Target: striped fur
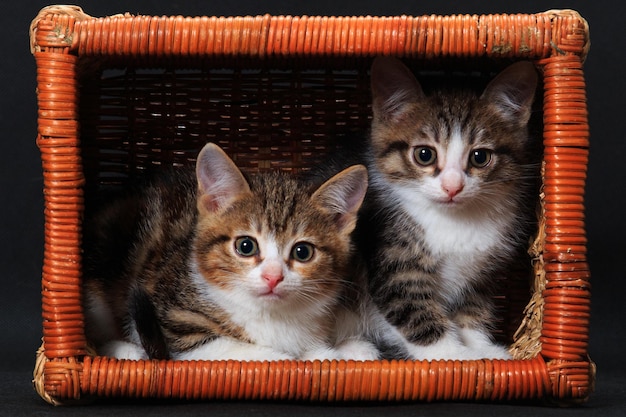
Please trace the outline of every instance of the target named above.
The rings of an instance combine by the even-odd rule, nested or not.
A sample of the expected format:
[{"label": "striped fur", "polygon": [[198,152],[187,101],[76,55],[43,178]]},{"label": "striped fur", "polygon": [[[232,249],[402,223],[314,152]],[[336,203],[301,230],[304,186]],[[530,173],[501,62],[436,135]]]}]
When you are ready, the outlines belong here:
[{"label": "striped fur", "polygon": [[538,176],[538,164],[534,163],[527,126],[537,80],[534,68],[528,63],[520,63],[510,67],[489,83],[481,96],[467,89],[438,90],[427,96],[414,77],[403,64],[392,58],[378,58],[372,67],[373,121],[367,158],[370,177],[370,188],[358,230],[368,264],[372,297],[388,321],[401,335],[411,357],[419,359],[509,357],[507,350],[491,341],[490,330],[494,319],[491,298],[494,273],[503,269],[514,254],[521,250],[529,237],[529,218],[525,213],[534,213],[530,191]]},{"label": "striped fur", "polygon": [[[353,254],[351,234],[356,224],[356,215],[367,189],[367,175],[364,166],[350,167],[314,189],[287,174],[269,173],[246,178],[217,146],[208,144],[199,155],[195,174],[186,171],[164,176],[130,193],[104,208],[87,225],[85,232],[85,307],[87,336],[102,354],[128,358],[229,359],[250,360],[338,358],[373,359],[379,356],[373,345],[363,339],[358,320],[338,323],[335,317],[356,316],[347,307],[346,294],[355,288],[347,278]],[[259,250],[249,256],[245,251],[252,247],[253,240]],[[238,246],[243,236],[246,246]]]}]

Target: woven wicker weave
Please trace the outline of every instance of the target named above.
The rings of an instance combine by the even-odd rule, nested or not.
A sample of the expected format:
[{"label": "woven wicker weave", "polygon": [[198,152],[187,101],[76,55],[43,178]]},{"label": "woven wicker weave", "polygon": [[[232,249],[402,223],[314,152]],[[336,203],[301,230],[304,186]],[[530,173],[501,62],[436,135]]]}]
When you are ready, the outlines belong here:
[{"label": "woven wicker weave", "polygon": [[[565,10],[526,15],[390,17],[161,17],[121,15],[94,19],[75,6],[54,6],[43,9],[31,26],[31,48],[37,63],[38,125],[37,142],[42,154],[45,202],[45,254],[42,278],[43,338],[33,381],[42,397],[57,405],[98,397],[212,399],[256,399],[326,401],[542,400],[573,403],[585,400],[593,389],[594,367],[587,354],[590,301],[590,289],[584,225],[584,191],[588,153],[588,129],[583,62],[589,48],[588,25],[576,12]],[[530,249],[535,273],[532,281],[499,298],[499,308],[504,312],[499,337],[510,342],[515,361],[318,361],[236,362],[126,361],[92,355],[85,341],[81,303],[81,219],[86,205],[102,184],[122,184],[143,170],[191,163],[198,149],[208,140],[221,144],[241,168],[250,171],[268,169],[303,170],[320,160],[341,139],[366,130],[370,116],[367,70],[374,55],[396,55],[419,69],[446,73],[475,72],[492,74],[514,60],[532,60],[542,72],[544,163],[539,234]]]}]

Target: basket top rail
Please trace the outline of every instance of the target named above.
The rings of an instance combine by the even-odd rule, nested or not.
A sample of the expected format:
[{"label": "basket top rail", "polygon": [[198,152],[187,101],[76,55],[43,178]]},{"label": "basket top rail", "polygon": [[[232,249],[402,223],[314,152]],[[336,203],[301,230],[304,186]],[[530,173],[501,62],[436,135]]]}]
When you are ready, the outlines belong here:
[{"label": "basket top rail", "polygon": [[218,17],[151,16],[122,14],[99,18],[90,17],[78,6],[48,6],[41,11],[31,24],[31,52],[58,52],[82,56],[145,57],[201,57],[211,56],[262,57],[329,57],[368,57],[382,54],[410,58],[459,57],[520,58],[539,59],[559,55],[577,55],[584,61],[589,48],[589,32],[587,22],[574,10],[552,10],[535,14],[397,16],[389,17],[357,16],[275,16],[271,15]]}]

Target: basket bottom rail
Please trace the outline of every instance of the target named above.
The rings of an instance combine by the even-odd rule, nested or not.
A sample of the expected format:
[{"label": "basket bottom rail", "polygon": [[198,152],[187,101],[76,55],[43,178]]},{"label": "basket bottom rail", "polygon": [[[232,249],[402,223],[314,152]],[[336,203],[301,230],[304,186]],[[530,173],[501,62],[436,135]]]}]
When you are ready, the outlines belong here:
[{"label": "basket bottom rail", "polygon": [[349,402],[519,401],[526,400],[551,402],[556,397],[559,404],[577,403],[585,400],[592,390],[593,368],[588,362],[573,363],[562,361],[547,363],[540,357],[529,360],[425,361],[275,361],[269,362],[221,361],[136,361],[87,356],[81,362],[75,358],[49,359],[40,354],[42,362],[35,370],[35,387],[44,400],[57,405],[88,401],[95,398],[173,399],[194,400],[258,400],[320,402]]}]

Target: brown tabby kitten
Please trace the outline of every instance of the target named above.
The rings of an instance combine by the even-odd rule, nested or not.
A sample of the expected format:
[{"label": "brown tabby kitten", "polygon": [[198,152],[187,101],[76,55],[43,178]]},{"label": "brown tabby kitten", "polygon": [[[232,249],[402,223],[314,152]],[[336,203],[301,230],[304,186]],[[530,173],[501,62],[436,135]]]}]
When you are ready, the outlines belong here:
[{"label": "brown tabby kitten", "polygon": [[538,175],[538,165],[530,154],[531,144],[527,128],[538,76],[531,62],[522,62],[512,65],[492,80],[480,95],[465,89],[440,90],[427,95],[409,69],[395,58],[376,58],[372,68],[373,119],[367,159],[370,178],[370,187],[357,229],[369,270],[370,291],[375,303],[400,337],[411,358],[420,359],[441,359],[510,358],[508,351],[491,340],[490,331],[494,318],[491,299],[494,273],[502,268],[528,240],[528,218],[522,213],[534,210],[531,191]]},{"label": "brown tabby kitten", "polygon": [[122,358],[227,359],[250,360],[350,358],[355,359],[375,359],[379,354],[372,344],[364,340],[356,310],[350,310],[348,299],[352,284],[346,280],[353,255],[351,235],[356,223],[356,214],[367,190],[367,174],[364,166],[352,166],[314,189],[286,174],[276,173],[261,174],[246,179],[222,150],[213,144],[207,144],[199,154],[194,175],[180,174],[165,176],[101,210],[85,229],[85,308],[87,336],[101,354]]}]

